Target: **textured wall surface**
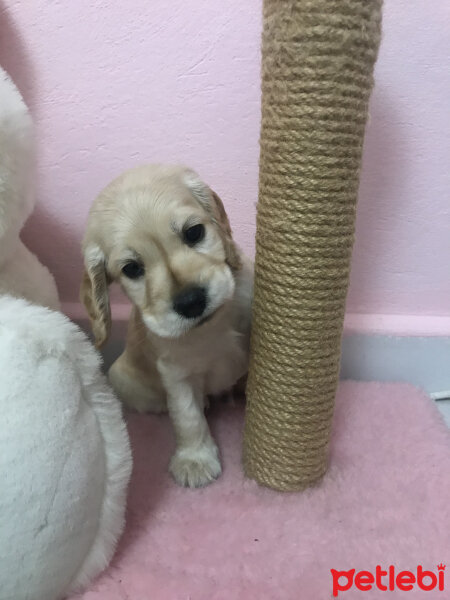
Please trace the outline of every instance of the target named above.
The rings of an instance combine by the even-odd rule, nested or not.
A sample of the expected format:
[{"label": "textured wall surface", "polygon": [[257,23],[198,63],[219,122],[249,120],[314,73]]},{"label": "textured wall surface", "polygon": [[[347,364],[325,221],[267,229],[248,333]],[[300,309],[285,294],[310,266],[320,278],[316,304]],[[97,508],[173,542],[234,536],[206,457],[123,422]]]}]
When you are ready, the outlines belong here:
[{"label": "textured wall surface", "polygon": [[[55,273],[63,301],[76,302],[81,265],[79,245],[90,202],[103,185],[125,168],[148,161],[185,162],[197,169],[222,197],[227,205],[237,238],[248,252],[253,252],[254,206],[257,198],[261,1],[177,0],[136,0],[128,4],[103,0],[51,1],[0,0],[0,60],[18,83],[35,115],[39,140],[39,160],[37,182],[38,206],[25,231],[26,242]],[[450,3],[425,0],[385,0],[384,38],[376,71],[376,85],[371,104],[371,119],[367,133],[351,287],[347,310],[353,313],[450,316],[450,114],[449,107]]]},{"label": "textured wall surface", "polygon": [[354,252],[352,282],[347,308],[352,312],[422,315],[450,315],[450,73],[448,67],[450,56],[450,3],[421,0],[385,0],[384,36],[375,75],[376,83],[371,104],[371,120],[367,132],[357,228],[357,241]]}]

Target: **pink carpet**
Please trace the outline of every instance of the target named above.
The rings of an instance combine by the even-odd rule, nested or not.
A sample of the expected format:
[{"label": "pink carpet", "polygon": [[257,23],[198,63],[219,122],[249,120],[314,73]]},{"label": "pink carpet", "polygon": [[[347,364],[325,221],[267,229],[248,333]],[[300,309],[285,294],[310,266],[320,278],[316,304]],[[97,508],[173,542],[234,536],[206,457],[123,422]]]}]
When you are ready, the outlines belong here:
[{"label": "pink carpet", "polygon": [[[110,568],[90,589],[80,596],[84,600],[324,600],[332,597],[331,569],[375,572],[376,565],[415,572],[419,564],[437,574],[437,563],[447,563],[450,572],[450,435],[433,402],[416,389],[405,385],[343,383],[340,388],[337,402],[329,472],[319,487],[301,494],[283,494],[260,488],[243,477],[240,464],[243,409],[223,406],[214,409],[209,419],[222,453],[224,473],[215,484],[200,490],[182,490],[171,481],[165,469],[174,443],[167,417],[133,416],[129,421],[135,464],[130,493],[126,531]],[[358,591],[355,587],[339,593],[339,598],[364,598],[368,600],[388,598],[450,598],[450,575],[444,577],[445,591],[389,591]]]}]

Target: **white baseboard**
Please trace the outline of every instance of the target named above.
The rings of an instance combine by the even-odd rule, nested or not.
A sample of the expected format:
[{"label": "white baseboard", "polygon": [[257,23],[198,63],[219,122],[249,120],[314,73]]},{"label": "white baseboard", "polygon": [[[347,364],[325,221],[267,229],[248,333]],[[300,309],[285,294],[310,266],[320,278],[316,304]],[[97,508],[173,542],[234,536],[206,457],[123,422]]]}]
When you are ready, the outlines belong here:
[{"label": "white baseboard", "polygon": [[402,336],[363,334],[346,334],[343,340],[343,349],[341,365],[341,378],[348,379],[393,382],[408,382],[421,388],[430,394],[437,394],[441,392],[450,390],[450,336],[429,336],[425,337],[413,336]]},{"label": "white baseboard", "polygon": [[[347,315],[344,333],[341,367],[341,378],[366,381],[408,382],[421,388],[433,395],[450,390],[450,319],[446,317],[420,317],[409,316],[395,317],[387,315]],[[129,310],[127,306],[113,307],[113,327],[111,338],[103,352],[106,368],[122,352]],[[80,305],[66,303],[63,307],[65,313],[88,332],[89,328],[84,311]]]}]

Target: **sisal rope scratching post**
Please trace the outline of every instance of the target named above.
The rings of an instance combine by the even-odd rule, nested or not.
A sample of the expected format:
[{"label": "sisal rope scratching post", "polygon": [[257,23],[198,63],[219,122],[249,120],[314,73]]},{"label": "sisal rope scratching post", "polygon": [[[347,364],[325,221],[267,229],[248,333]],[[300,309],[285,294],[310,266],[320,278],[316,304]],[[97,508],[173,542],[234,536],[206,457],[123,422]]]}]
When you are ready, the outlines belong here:
[{"label": "sisal rope scratching post", "polygon": [[283,491],[300,490],[318,481],[326,470],[328,444],[340,363],[340,347],[354,233],[355,214],[363,140],[375,61],[380,38],[381,0],[264,0],[264,22],[262,48],[262,110],[259,193],[256,244],[254,313],[244,445],[244,467],[247,475],[262,484]]}]

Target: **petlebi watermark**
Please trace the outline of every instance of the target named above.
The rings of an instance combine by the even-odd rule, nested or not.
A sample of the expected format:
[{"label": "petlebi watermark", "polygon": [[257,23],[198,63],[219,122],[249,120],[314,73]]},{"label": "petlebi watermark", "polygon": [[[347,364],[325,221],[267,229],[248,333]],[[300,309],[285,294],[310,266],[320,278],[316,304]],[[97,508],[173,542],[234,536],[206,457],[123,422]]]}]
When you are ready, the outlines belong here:
[{"label": "petlebi watermark", "polygon": [[354,568],[346,571],[342,570],[330,569],[332,580],[332,592],[334,597],[340,597],[345,598],[345,592],[351,589],[357,589],[361,591],[379,590],[388,592],[397,591],[402,591],[407,592],[415,589],[419,589],[425,591],[431,591],[435,590],[444,591],[445,587],[445,571],[446,565],[441,563],[437,565],[436,570],[426,570],[421,564],[413,571],[406,570],[398,571],[394,565],[390,565],[384,569],[381,565],[377,565],[373,571],[366,570],[356,571]]}]

